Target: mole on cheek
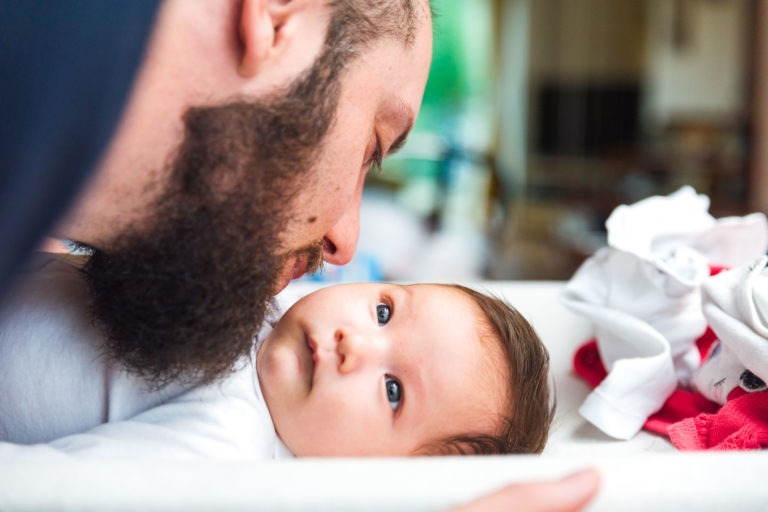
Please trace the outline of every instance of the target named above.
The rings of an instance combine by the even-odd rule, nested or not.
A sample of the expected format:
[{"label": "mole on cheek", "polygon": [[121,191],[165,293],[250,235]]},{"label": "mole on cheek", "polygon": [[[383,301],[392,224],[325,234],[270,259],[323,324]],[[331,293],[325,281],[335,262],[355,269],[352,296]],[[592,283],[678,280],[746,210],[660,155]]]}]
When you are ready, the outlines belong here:
[{"label": "mole on cheek", "polygon": [[311,224],[314,223],[317,219],[317,217],[316,216],[312,216],[307,219],[307,223]]}]

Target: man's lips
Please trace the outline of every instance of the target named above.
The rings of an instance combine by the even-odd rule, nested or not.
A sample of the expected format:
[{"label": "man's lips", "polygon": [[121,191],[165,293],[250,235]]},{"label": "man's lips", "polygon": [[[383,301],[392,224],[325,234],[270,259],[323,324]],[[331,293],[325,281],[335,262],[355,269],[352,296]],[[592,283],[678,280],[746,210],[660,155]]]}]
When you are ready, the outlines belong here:
[{"label": "man's lips", "polygon": [[294,262],[293,266],[284,275],[284,279],[276,293],[278,293],[284,289],[289,284],[291,280],[297,279],[301,277],[306,273],[307,269],[307,256],[299,256]]}]

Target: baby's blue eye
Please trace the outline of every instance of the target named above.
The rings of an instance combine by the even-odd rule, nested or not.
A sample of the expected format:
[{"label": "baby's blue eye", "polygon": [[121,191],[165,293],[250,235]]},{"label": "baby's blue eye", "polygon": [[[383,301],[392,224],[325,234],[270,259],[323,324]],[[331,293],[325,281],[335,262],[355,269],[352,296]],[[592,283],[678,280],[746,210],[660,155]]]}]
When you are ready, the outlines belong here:
[{"label": "baby's blue eye", "polygon": [[385,387],[388,400],[393,411],[397,411],[400,405],[402,398],[402,387],[399,381],[389,376],[385,376]]},{"label": "baby's blue eye", "polygon": [[379,325],[385,325],[390,320],[391,316],[391,309],[388,305],[383,303],[379,303],[376,308],[377,319]]}]

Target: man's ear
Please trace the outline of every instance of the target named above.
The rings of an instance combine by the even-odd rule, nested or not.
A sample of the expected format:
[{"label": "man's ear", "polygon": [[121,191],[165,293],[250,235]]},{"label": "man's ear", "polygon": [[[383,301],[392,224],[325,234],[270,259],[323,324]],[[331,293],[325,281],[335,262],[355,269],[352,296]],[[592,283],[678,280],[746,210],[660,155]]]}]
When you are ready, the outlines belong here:
[{"label": "man's ear", "polygon": [[270,57],[270,52],[279,42],[279,32],[290,16],[310,2],[303,0],[242,0],[239,12],[239,32],[242,48],[242,52],[238,71],[240,75],[246,78],[250,78],[256,75],[262,63]]}]

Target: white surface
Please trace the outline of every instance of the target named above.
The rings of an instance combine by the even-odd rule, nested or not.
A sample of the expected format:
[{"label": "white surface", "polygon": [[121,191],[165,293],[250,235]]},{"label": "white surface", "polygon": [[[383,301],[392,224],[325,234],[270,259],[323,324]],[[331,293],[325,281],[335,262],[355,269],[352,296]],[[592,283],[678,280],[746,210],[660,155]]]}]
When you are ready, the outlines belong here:
[{"label": "white surface", "polygon": [[[602,472],[603,484],[600,494],[587,511],[675,510],[768,510],[768,493],[763,476],[768,473],[768,457],[762,453],[678,453],[663,439],[643,432],[629,442],[612,440],[578,417],[576,411],[589,389],[569,372],[573,349],[588,338],[592,332],[586,321],[564,309],[556,298],[563,283],[519,282],[514,283],[485,283],[475,286],[505,297],[530,319],[551,350],[553,372],[557,387],[558,409],[550,443],[542,456],[398,458],[378,459],[307,459],[273,462],[217,462],[189,465],[128,460],[92,462],[58,460],[14,465],[0,463],[0,510],[235,510],[246,509],[279,510],[441,510],[509,482],[560,476],[574,469],[594,465]],[[288,303],[311,287],[304,285],[287,289],[280,299]]]},{"label": "white surface", "polygon": [[309,459],[266,463],[212,463],[204,465],[117,463],[42,464],[38,466],[0,467],[0,506],[7,510],[186,510],[325,510],[334,511],[383,510],[441,510],[509,482],[561,475],[571,470],[589,465],[595,466],[602,472],[603,488],[587,511],[755,511],[768,509],[768,496],[763,477],[768,469],[768,458],[760,453],[721,453],[715,454],[637,454],[630,457],[616,455],[591,458],[575,457],[480,457],[371,460]]}]

